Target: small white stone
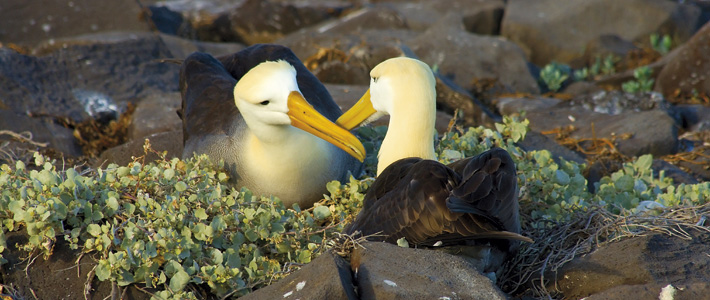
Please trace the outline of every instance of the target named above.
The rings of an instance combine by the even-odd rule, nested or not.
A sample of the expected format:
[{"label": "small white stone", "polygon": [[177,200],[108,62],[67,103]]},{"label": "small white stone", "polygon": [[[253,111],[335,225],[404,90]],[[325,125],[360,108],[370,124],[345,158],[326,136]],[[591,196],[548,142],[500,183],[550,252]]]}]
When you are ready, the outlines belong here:
[{"label": "small white stone", "polygon": [[301,281],[303,282],[299,282],[296,286],[296,291],[300,291],[301,290],[305,287],[306,283],[306,281]]},{"label": "small white stone", "polygon": [[388,280],[384,280],[383,282],[388,285],[394,287],[398,286],[397,285],[395,282]]},{"label": "small white stone", "polygon": [[293,293],[293,291],[290,291],[286,293],[283,295],[283,298],[286,298],[292,295]]},{"label": "small white stone", "polygon": [[677,290],[670,284],[665,287],[663,287],[659,296],[659,300],[673,300]]}]

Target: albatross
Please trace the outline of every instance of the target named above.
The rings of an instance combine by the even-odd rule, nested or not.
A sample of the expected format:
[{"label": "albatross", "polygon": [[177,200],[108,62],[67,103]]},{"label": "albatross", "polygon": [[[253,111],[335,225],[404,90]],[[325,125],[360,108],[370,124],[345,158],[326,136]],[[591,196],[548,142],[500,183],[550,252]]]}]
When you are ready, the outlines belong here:
[{"label": "albatross", "polygon": [[390,115],[389,127],[378,154],[377,177],[365,196],[363,207],[353,222],[347,225],[344,231],[349,234],[361,234],[371,240],[382,240],[393,243],[402,238],[416,245],[443,245],[487,243],[494,244],[505,256],[517,250],[520,241],[532,242],[529,238],[520,235],[519,206],[517,199],[517,180],[515,164],[506,150],[495,148],[476,156],[445,165],[436,161],[433,141],[436,106],[435,79],[429,66],[416,59],[400,57],[384,61],[371,70],[370,87],[360,100],[335,122],[347,130],[376,119],[386,114]]},{"label": "albatross", "polygon": [[231,55],[217,58],[205,53],[192,53],[182,64],[179,84],[182,98],[183,138],[183,159],[198,154],[206,154],[214,161],[224,161],[234,183],[249,188],[254,194],[278,197],[287,208],[297,203],[302,208],[310,206],[327,192],[326,183],[332,180],[346,180],[349,174],[358,175],[365,155],[364,147],[354,135],[332,123],[342,113],[325,88],[303,65],[290,49],[282,46],[262,44],[249,47]]}]

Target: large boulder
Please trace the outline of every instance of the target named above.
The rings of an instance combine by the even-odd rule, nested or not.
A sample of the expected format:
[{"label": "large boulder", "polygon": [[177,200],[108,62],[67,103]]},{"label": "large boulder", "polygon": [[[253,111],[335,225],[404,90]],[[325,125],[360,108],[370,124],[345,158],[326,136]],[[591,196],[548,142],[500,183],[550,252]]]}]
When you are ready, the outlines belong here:
[{"label": "large boulder", "polygon": [[514,43],[504,38],[473,34],[464,30],[461,15],[452,12],[447,18],[408,43],[414,52],[425,62],[437,70],[439,74],[449,77],[458,85],[469,91],[474,89],[475,80],[491,79],[503,85],[503,90],[507,92],[540,93],[535,78],[528,67],[524,52]]},{"label": "large boulder", "polygon": [[673,57],[661,70],[656,79],[655,89],[668,97],[676,93],[687,96],[694,94],[699,95],[710,95],[710,55],[710,23],[707,23],[686,43],[675,50],[679,53]]},{"label": "large boulder", "polygon": [[710,256],[706,255],[710,251],[710,247],[706,242],[710,237],[710,233],[689,229],[687,233],[690,238],[657,234],[636,237],[608,244],[588,255],[577,258],[564,265],[557,273],[557,288],[564,294],[564,298],[575,299],[658,299],[663,289],[670,289],[669,285],[675,289],[676,299],[702,299],[710,295],[710,287],[707,283],[710,276]]},{"label": "large boulder", "polygon": [[554,61],[570,64],[583,57],[585,49],[589,42],[602,36],[612,34],[633,42],[647,43],[651,33],[669,34],[676,44],[682,43],[692,36],[699,24],[701,10],[696,6],[676,1],[662,0],[630,0],[626,1],[606,0],[571,0],[567,1],[551,0],[530,1],[526,0],[509,0],[507,4],[503,20],[501,34],[522,47],[530,61],[537,65],[542,66]]},{"label": "large boulder", "polygon": [[26,46],[33,46],[40,41],[104,31],[126,30],[131,31],[150,31],[150,24],[141,18],[142,8],[139,2],[134,0],[99,1],[87,0],[57,1],[42,1],[40,5],[34,5],[24,0],[2,0],[0,4],[0,40],[4,43],[14,43]]},{"label": "large boulder", "polygon": [[160,59],[173,57],[170,51],[159,37],[144,37],[113,42],[71,46],[55,51],[43,56],[27,56],[7,48],[0,48],[0,106],[15,112],[41,116],[64,117],[79,122],[105,114],[114,114],[122,109],[129,101],[155,93],[177,91],[179,65],[161,62]]}]

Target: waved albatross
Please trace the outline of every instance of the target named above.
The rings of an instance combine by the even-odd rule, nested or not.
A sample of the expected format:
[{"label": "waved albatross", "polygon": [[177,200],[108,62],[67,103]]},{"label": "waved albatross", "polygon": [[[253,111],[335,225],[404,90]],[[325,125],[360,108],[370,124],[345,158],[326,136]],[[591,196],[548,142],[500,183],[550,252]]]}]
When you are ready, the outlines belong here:
[{"label": "waved albatross", "polygon": [[390,115],[389,127],[378,154],[377,178],[365,196],[363,207],[356,219],[344,229],[346,233],[352,234],[358,231],[363,235],[381,234],[368,239],[394,242],[403,237],[415,245],[442,245],[490,243],[505,256],[517,250],[520,241],[532,241],[528,238],[520,235],[519,206],[517,199],[517,181],[515,164],[506,150],[495,148],[476,156],[445,165],[436,161],[433,141],[436,106],[435,79],[429,66],[422,62],[411,58],[398,57],[383,61],[372,70],[370,88],[354,106],[338,119],[337,123],[347,129],[376,119],[385,114]]},{"label": "waved albatross", "polygon": [[222,160],[238,187],[245,186],[257,195],[276,196],[288,207],[296,203],[302,208],[309,207],[326,193],[326,183],[332,180],[346,180],[350,172],[356,176],[361,172],[365,151],[361,143],[349,132],[332,123],[342,113],[325,88],[305,67],[289,48],[276,45],[261,44],[249,47],[233,54],[216,59],[208,54],[196,52],[190,55],[182,64],[179,83],[182,97],[183,139],[184,144],[183,159],[197,154],[207,154],[214,162]]}]

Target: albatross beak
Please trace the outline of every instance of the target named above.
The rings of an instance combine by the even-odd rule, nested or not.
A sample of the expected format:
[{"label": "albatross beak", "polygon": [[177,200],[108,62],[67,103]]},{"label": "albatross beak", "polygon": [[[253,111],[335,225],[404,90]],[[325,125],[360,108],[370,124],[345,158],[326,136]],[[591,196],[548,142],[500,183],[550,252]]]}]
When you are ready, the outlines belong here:
[{"label": "albatross beak", "polygon": [[355,127],[356,127],[369,118],[369,117],[377,112],[374,108],[371,101],[370,96],[370,90],[368,89],[364,95],[359,99],[357,103],[346,112],[337,119],[336,123],[340,126],[348,130],[350,130]]},{"label": "albatross beak", "polygon": [[340,148],[363,163],[365,156],[365,151],[364,147],[358,139],[348,131],[338,126],[323,116],[312,107],[299,92],[293,91],[288,95],[288,114],[291,120],[291,125],[310,133]]}]

